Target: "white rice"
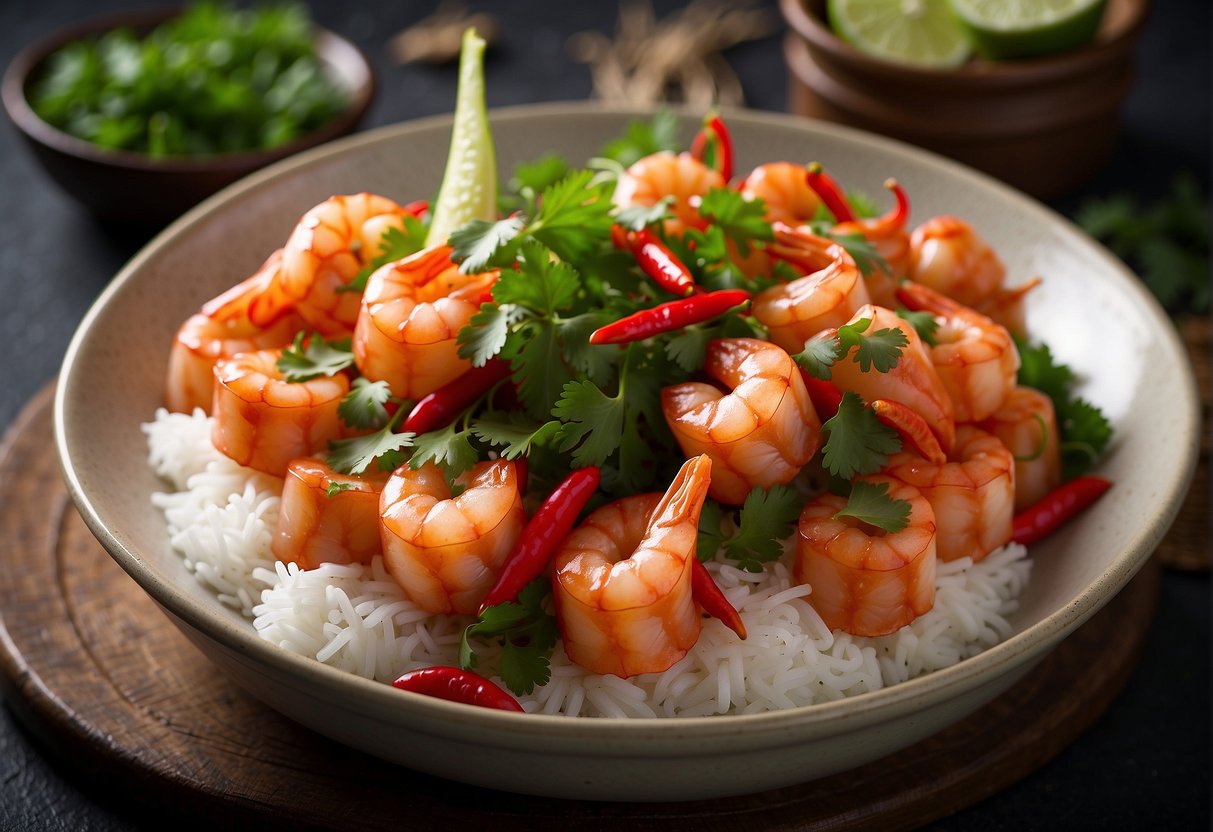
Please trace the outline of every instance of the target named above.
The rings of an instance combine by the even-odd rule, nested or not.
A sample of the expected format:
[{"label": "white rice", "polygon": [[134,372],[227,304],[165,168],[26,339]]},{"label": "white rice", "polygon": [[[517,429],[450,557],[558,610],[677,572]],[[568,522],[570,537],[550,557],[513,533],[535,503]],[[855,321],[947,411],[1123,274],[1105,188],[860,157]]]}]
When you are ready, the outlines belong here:
[{"label": "white rice", "polygon": [[[527,711],[574,716],[681,717],[770,711],[828,701],[877,689],[946,667],[996,644],[1012,632],[1008,619],[1028,582],[1031,568],[1024,546],[1009,544],[975,565],[967,558],[938,565],[935,608],[894,634],[874,639],[830,631],[806,599],[811,588],[791,583],[790,552],[760,573],[748,573],[723,560],[707,564],[721,589],[741,614],[749,635],[743,642],[716,619],[705,620],[700,639],[688,655],[664,672],[623,679],[593,674],[570,662],[558,644],[551,659],[551,681],[518,699]],[[461,634],[470,617],[427,614],[407,599],[377,557],[370,566],[328,564],[306,571],[274,561],[269,549],[276,521],[282,481],[239,466],[219,454],[210,443],[210,420],[200,411],[188,416],[160,411],[144,429],[149,441],[151,467],[176,490],[153,495],[153,503],[164,510],[172,543],[200,582],[214,590],[220,601],[250,617],[259,636],[284,648],[367,678],[388,682],[410,669],[435,664],[457,664]],[[493,679],[498,659],[493,644],[477,645],[481,672]]]}]

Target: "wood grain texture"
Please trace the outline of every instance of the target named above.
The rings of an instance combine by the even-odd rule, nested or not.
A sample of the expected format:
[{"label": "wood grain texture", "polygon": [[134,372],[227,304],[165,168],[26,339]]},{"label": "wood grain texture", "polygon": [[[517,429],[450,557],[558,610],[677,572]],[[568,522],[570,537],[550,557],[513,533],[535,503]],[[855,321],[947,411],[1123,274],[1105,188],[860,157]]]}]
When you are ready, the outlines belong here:
[{"label": "wood grain texture", "polygon": [[316,735],[278,715],[219,675],[95,541],[66,497],[52,449],[49,389],[32,401],[9,432],[0,461],[0,525],[7,545],[0,552],[0,671],[11,706],[28,726],[91,781],[128,793],[146,816],[211,822],[237,820],[272,827],[350,829],[451,829],[477,824],[500,829],[595,829],[816,830],[909,829],[978,802],[1030,773],[1059,752],[1106,711],[1136,663],[1158,599],[1159,570],[1152,561],[1124,591],[1015,687],[972,716],[910,749],[840,776],[758,794],[689,803],[629,804],[550,800],[502,793],[449,782],[380,761]]}]

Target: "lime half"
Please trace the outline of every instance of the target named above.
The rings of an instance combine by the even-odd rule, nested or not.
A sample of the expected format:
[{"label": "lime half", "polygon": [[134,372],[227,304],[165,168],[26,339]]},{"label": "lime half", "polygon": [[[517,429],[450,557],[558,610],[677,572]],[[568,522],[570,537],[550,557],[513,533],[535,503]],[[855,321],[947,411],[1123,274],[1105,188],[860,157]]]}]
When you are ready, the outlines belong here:
[{"label": "lime half", "polygon": [[829,0],[828,7],[829,22],[836,33],[858,50],[874,57],[901,64],[940,69],[953,68],[962,64],[969,58],[972,48],[963,29],[959,26],[946,0]]},{"label": "lime half", "polygon": [[1094,38],[1104,11],[1106,0],[950,0],[953,11],[980,54],[990,59],[1010,59],[1036,56],[1062,51],[1082,45]]},{"label": "lime half", "polygon": [[457,93],[449,153],[442,183],[432,210],[432,223],[427,235],[427,245],[444,244],[452,232],[472,220],[495,220],[497,215],[497,176],[494,146],[489,126],[485,101],[484,56],[486,42],[470,27],[463,35]]}]

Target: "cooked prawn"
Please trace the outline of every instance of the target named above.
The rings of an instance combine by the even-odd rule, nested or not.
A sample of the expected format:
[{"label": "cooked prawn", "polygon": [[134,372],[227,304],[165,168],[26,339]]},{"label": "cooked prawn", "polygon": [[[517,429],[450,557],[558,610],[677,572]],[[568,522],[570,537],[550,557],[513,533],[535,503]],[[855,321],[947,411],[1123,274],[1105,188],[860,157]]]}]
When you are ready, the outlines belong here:
[{"label": "cooked prawn", "polygon": [[720,173],[687,153],[676,154],[663,151],[645,157],[634,163],[618,178],[612,199],[617,206],[640,206],[651,207],[667,197],[672,197],[672,217],[664,221],[663,228],[666,234],[676,235],[688,228],[702,228],[707,224],[698,213],[699,199],[711,189],[724,187],[726,183]]},{"label": "cooked prawn", "polygon": [[496,280],[497,272],[466,275],[451,260],[451,248],[443,243],[377,269],[368,279],[352,340],[355,362],[362,374],[372,381],[386,380],[395,396],[417,400],[467,371],[472,365],[458,355],[457,334],[479,308],[482,297]]},{"label": "cooked prawn", "polygon": [[465,488],[455,497],[440,470],[431,462],[416,470],[404,464],[394,472],[383,489],[380,502],[380,530],[386,568],[410,599],[429,612],[475,614],[518,538],[526,522],[515,464],[504,459],[478,463],[455,481]]},{"label": "cooked prawn", "polygon": [[893,311],[882,306],[868,305],[859,309],[847,324],[854,324],[865,318],[869,319],[868,334],[887,328],[901,329],[907,341],[896,366],[883,373],[871,367],[867,373],[852,359],[858,346],[831,366],[831,379],[841,390],[856,392],[867,402],[883,399],[902,403],[920,415],[932,429],[945,453],[950,448],[955,434],[955,422],[953,406],[926,349],[915,329]]},{"label": "cooked prawn", "polygon": [[1014,461],[1011,454],[997,437],[972,425],[962,425],[957,428],[955,443],[945,464],[933,464],[914,454],[903,451],[892,456],[883,472],[918,489],[930,504],[934,512],[938,535],[937,552],[940,560],[949,561],[970,555],[977,562],[1010,540],[1014,505]]},{"label": "cooked prawn", "polygon": [[1062,479],[1059,430],[1053,404],[1049,396],[1032,388],[1017,386],[1010,391],[999,410],[979,425],[1000,439],[1015,458],[1015,510],[1020,510],[1038,501],[1059,485]]},{"label": "cooked prawn", "polygon": [[276,365],[282,350],[262,350],[242,354],[216,362],[212,441],[218,450],[238,463],[277,476],[284,475],[291,460],[310,455],[325,448],[328,442],[342,434],[338,406],[349,390],[349,379],[343,374],[324,376],[304,382],[287,382]]},{"label": "cooked prawn", "polygon": [[170,411],[190,412],[197,408],[211,410],[214,387],[214,366],[217,359],[233,357],[237,353],[288,346],[304,322],[284,304],[276,318],[258,322],[250,317],[250,308],[256,299],[273,290],[272,279],[281,261],[281,249],[270,256],[255,274],[205,304],[178,329],[170,354],[166,386],[166,405]]},{"label": "cooked prawn", "polygon": [[752,315],[768,328],[770,340],[790,353],[800,352],[808,339],[824,329],[842,325],[862,306],[870,302],[867,287],[854,260],[841,245],[803,230],[775,223],[776,239],[772,249],[776,255],[799,266],[805,273],[803,277],[770,287],[752,300]]},{"label": "cooked prawn", "polygon": [[771,222],[780,221],[793,226],[812,221],[816,217],[822,201],[808,184],[806,166],[790,162],[782,161],[762,164],[749,173],[739,188],[741,195],[748,200],[762,199],[766,207],[766,219]]},{"label": "cooked prawn", "polygon": [[905,192],[895,180],[889,179],[883,185],[894,194],[895,202],[893,207],[882,216],[839,223],[831,231],[836,236],[859,234],[872,244],[884,262],[884,266],[874,266],[864,276],[873,303],[890,307],[894,305],[894,291],[897,285],[907,274],[910,257],[910,235],[906,228],[909,216],[909,203]]},{"label": "cooked prawn", "polygon": [[390,228],[403,229],[406,209],[386,197],[364,192],[350,195],[336,195],[309,210],[294,228],[283,249],[282,262],[276,281],[279,295],[288,299],[312,328],[326,336],[348,335],[353,328],[359,311],[359,294],[345,289],[364,267],[382,252],[383,235]]},{"label": "cooked prawn", "polygon": [[766,488],[791,481],[818,449],[821,424],[798,368],[785,350],[769,342],[747,338],[715,340],[709,343],[704,371],[727,388],[727,392],[710,384],[689,381],[662,389],[662,411],[685,455],[706,454],[713,462],[710,495],[723,502],[739,506],[753,487]]},{"label": "cooked prawn", "polygon": [[313,569],[324,563],[369,563],[381,550],[379,527],[379,499],[387,474],[377,470],[361,475],[340,474],[334,471],[320,458],[305,457],[290,461],[285,475],[275,535],[271,544],[271,550],[276,559],[284,563],[295,562],[301,569]]},{"label": "cooked prawn", "polygon": [[976,308],[988,300],[1002,287],[1006,273],[1005,266],[990,246],[980,237],[969,223],[953,215],[942,215],[930,219],[914,229],[910,237],[908,277],[967,306]]},{"label": "cooked prawn", "polygon": [[571,660],[595,673],[625,676],[664,671],[684,656],[700,635],[700,612],[692,595],[692,570],[699,517],[711,477],[712,463],[705,454],[686,461],[664,495],[646,494],[624,498],[595,510],[568,536],[554,557],[553,592],[556,615],[566,652]]},{"label": "cooked prawn", "polygon": [[951,399],[957,422],[975,422],[986,418],[996,412],[1015,385],[1020,362],[1018,351],[1008,330],[981,314],[920,284],[906,283],[898,289],[898,298],[911,309],[930,312],[939,325],[934,337],[935,343],[927,348],[931,361]]},{"label": "cooked prawn", "polygon": [[934,607],[936,556],[936,526],[933,508],[917,489],[889,477],[871,474],[858,480],[887,485],[890,498],[910,503],[909,524],[900,531],[890,533],[871,526],[854,517],[837,515],[847,505],[847,498],[826,492],[807,504],[800,515],[794,577],[812,588],[808,601],[831,629],[839,629],[857,636],[881,636],[896,631]]}]

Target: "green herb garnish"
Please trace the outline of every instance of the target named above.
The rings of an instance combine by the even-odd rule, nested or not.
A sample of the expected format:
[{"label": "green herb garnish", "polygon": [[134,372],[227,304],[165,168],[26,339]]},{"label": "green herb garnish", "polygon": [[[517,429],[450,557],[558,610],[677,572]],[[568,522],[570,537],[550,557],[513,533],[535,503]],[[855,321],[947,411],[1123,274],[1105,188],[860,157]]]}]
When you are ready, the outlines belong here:
[{"label": "green herb garnish", "polygon": [[142,37],[127,29],[117,29],[99,37],[74,41],[50,56],[30,92],[30,104],[41,119],[74,136],[104,148],[146,154],[154,158],[215,155],[276,147],[306,134],[329,122],[346,107],[349,95],[325,70],[315,54],[313,25],[305,5],[283,2],[245,10],[220,2],[201,2]]}]

